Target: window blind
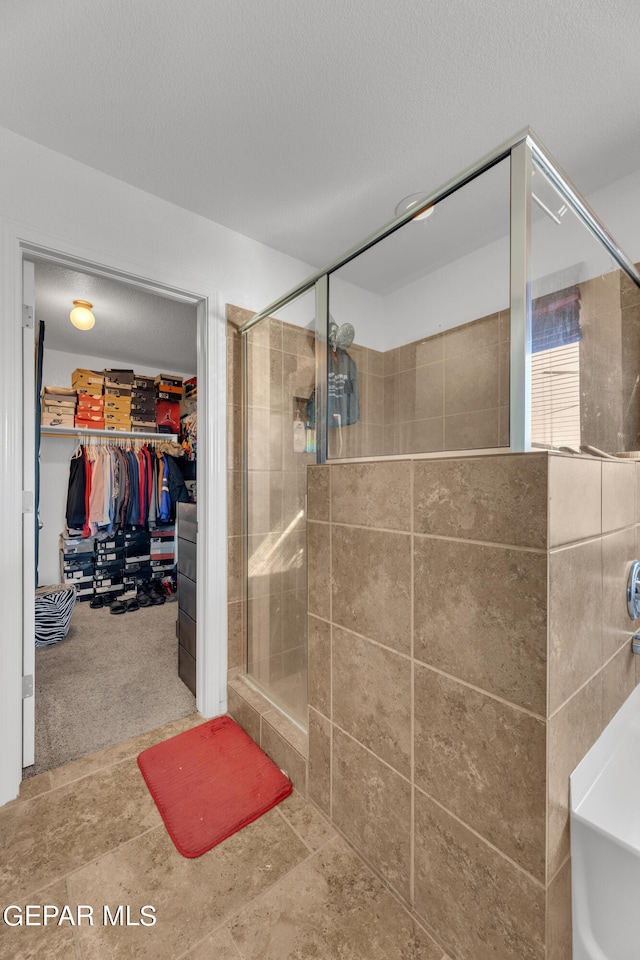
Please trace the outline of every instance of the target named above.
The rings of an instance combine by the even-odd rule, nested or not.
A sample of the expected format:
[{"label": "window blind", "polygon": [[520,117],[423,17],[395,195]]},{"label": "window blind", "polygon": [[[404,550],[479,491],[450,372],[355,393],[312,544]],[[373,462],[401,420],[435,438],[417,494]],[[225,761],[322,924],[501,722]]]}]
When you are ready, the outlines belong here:
[{"label": "window blind", "polygon": [[579,446],[581,441],[580,413],[579,341],[531,354],[532,371],[532,443],[559,447],[560,445]]}]

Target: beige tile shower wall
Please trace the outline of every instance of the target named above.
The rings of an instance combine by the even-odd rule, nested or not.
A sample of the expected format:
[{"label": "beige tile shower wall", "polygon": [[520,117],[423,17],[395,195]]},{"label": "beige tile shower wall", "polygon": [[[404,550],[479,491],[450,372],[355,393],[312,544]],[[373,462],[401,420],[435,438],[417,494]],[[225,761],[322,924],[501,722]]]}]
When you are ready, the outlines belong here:
[{"label": "beige tile shower wall", "polygon": [[[640,388],[638,379],[640,372],[640,290],[625,274],[621,274],[620,283],[620,295],[622,334],[621,338],[624,348],[622,354],[622,395],[624,399],[624,411],[623,426],[627,450],[640,450]],[[640,263],[635,266],[640,269]]]},{"label": "beige tile shower wall", "polygon": [[508,444],[509,366],[509,311],[502,311],[445,332],[391,350],[384,354],[384,452],[388,455],[490,447]]},{"label": "beige tile shower wall", "polygon": [[631,651],[631,636],[640,624],[629,619],[626,608],[626,580],[631,561],[638,556],[638,475],[640,464],[551,455],[549,461],[549,693],[547,736],[548,776],[547,871],[547,960],[570,960],[571,876],[569,821],[569,775],[640,680],[640,674]]},{"label": "beige tile shower wall", "polygon": [[293,423],[296,404],[294,398],[309,399],[315,382],[314,335],[307,330],[270,318],[253,329],[248,336],[248,441],[251,461],[248,473],[249,513],[248,517],[250,578],[248,606],[241,591],[241,508],[242,378],[239,328],[252,316],[251,312],[229,305],[227,309],[229,488],[229,668],[233,676],[244,664],[244,623],[253,639],[250,663],[252,674],[269,686],[285,682],[306,670],[306,535],[304,505],[306,490],[306,467],[315,457],[293,451]]},{"label": "beige tile shower wall", "polygon": [[547,528],[547,455],[507,456],[329,465],[309,468],[309,795],[453,957],[478,960],[514,957],[541,960],[545,955]]},{"label": "beige tile shower wall", "polygon": [[328,465],[309,469],[309,795],[444,946],[448,954],[462,960],[517,958],[571,960],[568,776],[637,682],[629,641],[635,625],[627,618],[624,596],[627,570],[638,549],[637,464],[542,453],[469,458]]},{"label": "beige tile shower wall", "polygon": [[[632,392],[627,392],[623,378],[623,342],[623,332],[621,310],[621,271],[615,271],[580,283],[580,319],[583,335],[580,345],[581,434],[583,442],[609,452],[631,449],[623,435],[630,424],[624,412]],[[633,364],[637,376],[638,359]]]}]

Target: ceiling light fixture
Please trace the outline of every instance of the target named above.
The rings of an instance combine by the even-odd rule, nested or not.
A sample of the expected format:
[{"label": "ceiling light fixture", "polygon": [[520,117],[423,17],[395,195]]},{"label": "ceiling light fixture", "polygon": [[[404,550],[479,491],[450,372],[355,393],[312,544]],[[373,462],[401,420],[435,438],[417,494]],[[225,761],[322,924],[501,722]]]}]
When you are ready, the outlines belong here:
[{"label": "ceiling light fixture", "polygon": [[95,318],[91,310],[93,304],[88,301],[77,299],[72,301],[74,306],[70,313],[70,319],[72,324],[77,328],[81,330],[89,330],[95,325]]},{"label": "ceiling light fixture", "polygon": [[413,221],[420,221],[428,218],[433,214],[435,207],[434,203],[427,206],[420,206],[420,202],[424,197],[424,193],[415,193],[404,198],[396,205],[395,212],[397,217],[415,207],[417,213],[410,219]]}]

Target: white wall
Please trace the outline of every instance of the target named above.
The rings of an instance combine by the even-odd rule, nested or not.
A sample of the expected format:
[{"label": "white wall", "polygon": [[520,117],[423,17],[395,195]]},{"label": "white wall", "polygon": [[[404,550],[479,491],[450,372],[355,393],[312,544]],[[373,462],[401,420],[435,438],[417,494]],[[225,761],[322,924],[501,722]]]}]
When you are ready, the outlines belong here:
[{"label": "white wall", "polygon": [[[384,298],[381,311],[389,320],[384,349],[389,349],[506,308],[509,300],[509,240],[505,237],[447,265]],[[578,266],[570,283],[589,278],[617,268],[603,247],[571,214],[560,227],[540,213],[532,227],[532,264],[535,296],[546,291],[540,286],[536,289],[535,282],[548,275],[565,272],[568,277],[573,267]],[[586,198],[596,215],[633,262],[640,261],[640,171],[620,180]]]},{"label": "white wall", "polygon": [[[207,470],[218,486],[207,499],[206,527],[212,531],[215,547],[206,567],[210,588],[207,604],[211,636],[225,636],[224,603],[216,599],[225,595],[226,564],[224,428],[224,303],[230,302],[259,311],[314,272],[311,267],[221,226],[0,128],[0,217],[2,233],[0,300],[0,447],[4,464],[15,463],[15,469],[0,473],[0,522],[5,536],[0,593],[4,628],[0,642],[0,805],[16,795],[20,778],[21,728],[19,695],[22,655],[19,640],[22,630],[22,581],[19,563],[22,535],[21,502],[20,433],[22,418],[21,384],[20,275],[16,258],[16,238],[42,247],[199,296],[207,296],[213,306],[215,331],[211,331],[207,353],[216,359],[207,389],[209,418],[220,416],[207,451]],[[223,688],[226,675],[225,651],[221,648],[208,654]],[[204,711],[210,710],[216,698],[204,692]],[[204,659],[200,677],[209,675]]]}]

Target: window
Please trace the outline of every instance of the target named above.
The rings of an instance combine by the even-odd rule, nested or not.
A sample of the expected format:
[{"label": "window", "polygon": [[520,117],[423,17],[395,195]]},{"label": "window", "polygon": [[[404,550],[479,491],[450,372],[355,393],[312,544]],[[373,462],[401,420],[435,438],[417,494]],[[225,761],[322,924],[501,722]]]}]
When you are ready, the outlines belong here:
[{"label": "window", "polygon": [[578,287],[573,287],[534,300],[532,309],[532,444],[555,447],[566,446],[579,447],[581,442],[580,403],[580,377],[579,360],[582,331],[580,325],[580,295]]}]

